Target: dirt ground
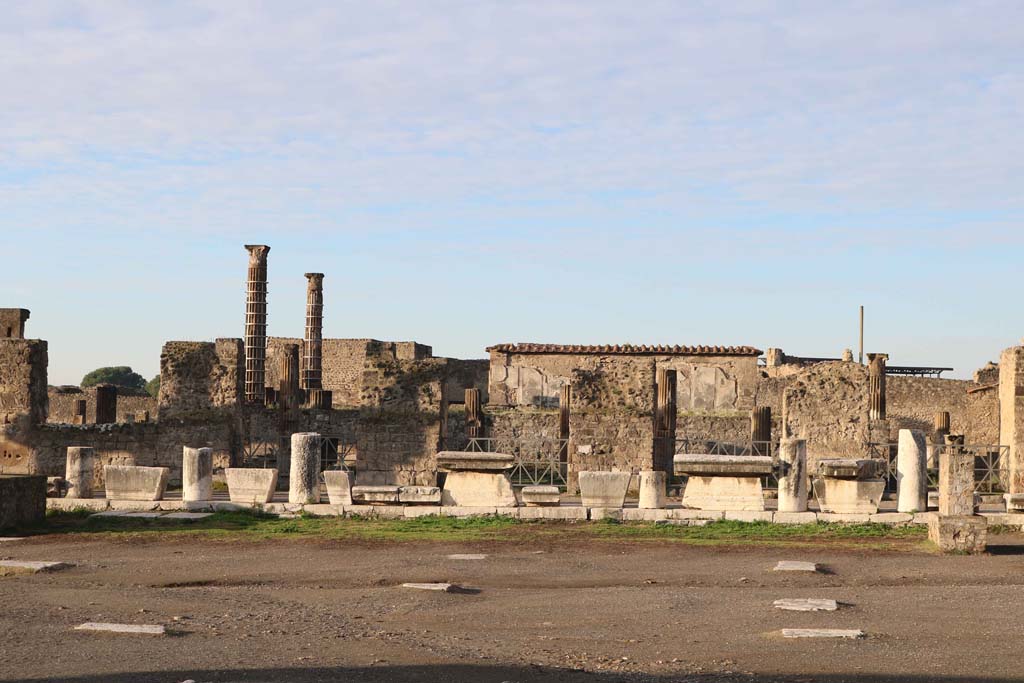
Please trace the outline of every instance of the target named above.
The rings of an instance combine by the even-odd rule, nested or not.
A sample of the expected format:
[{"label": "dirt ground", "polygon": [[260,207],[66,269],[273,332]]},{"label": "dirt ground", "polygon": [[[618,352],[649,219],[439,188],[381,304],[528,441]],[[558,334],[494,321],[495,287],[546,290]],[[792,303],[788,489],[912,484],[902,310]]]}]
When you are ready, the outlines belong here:
[{"label": "dirt ground", "polygon": [[[0,680],[63,681],[102,683],[209,681],[697,681],[1024,681],[1024,558],[1013,545],[981,557],[828,548],[700,547],[668,542],[385,542],[343,542],[284,539],[255,541],[94,539],[50,536],[0,544],[0,558],[73,561],[75,568],[53,573],[0,578]],[[89,634],[71,629],[85,621],[166,624],[174,633],[164,637]],[[783,640],[777,632],[784,627],[860,628],[869,636],[857,641]],[[803,597],[833,598],[844,604],[836,613],[793,613],[772,609],[773,599]],[[464,594],[429,593],[399,587],[402,582],[452,581],[476,591]],[[828,572],[810,576],[770,571],[780,559],[817,561]],[[486,553],[485,560],[448,560],[452,553]]]}]

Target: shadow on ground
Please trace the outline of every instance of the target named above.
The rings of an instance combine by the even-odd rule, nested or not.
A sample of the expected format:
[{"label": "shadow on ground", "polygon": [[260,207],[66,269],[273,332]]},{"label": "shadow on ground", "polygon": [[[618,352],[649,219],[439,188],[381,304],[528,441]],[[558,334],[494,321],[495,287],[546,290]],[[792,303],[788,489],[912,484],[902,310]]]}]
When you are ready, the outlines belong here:
[{"label": "shadow on ground", "polygon": [[517,667],[470,665],[381,666],[368,667],[329,667],[143,672],[52,678],[16,679],[34,683],[177,683],[190,680],[200,683],[329,683],[368,682],[427,683],[432,682],[463,683],[524,683],[528,682],[601,683],[640,681],[651,683],[753,683],[768,682],[791,683],[942,683],[1010,683],[1021,679],[972,675],[963,677],[958,676],[865,674],[791,674],[764,676],[733,674],[684,674],[658,675],[624,672],[593,673],[541,667]]}]

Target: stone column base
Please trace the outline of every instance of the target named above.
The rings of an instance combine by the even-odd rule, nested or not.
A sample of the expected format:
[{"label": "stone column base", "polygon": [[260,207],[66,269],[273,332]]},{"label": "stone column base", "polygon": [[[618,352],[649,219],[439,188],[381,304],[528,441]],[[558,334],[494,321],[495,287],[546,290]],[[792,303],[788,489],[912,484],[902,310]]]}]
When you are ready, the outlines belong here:
[{"label": "stone column base", "polygon": [[711,510],[763,511],[765,507],[762,487],[760,477],[718,476],[689,476],[682,499],[683,507]]},{"label": "stone column base", "polygon": [[490,507],[514,507],[518,504],[508,474],[500,472],[452,471],[447,474],[442,492],[442,505],[447,506]]},{"label": "stone column base", "polygon": [[813,481],[813,492],[821,512],[846,514],[853,513],[877,513],[879,503],[884,493],[885,484],[884,480],[870,480],[840,479],[829,477],[815,477]]},{"label": "stone column base", "polygon": [[943,552],[951,552],[977,554],[984,552],[986,548],[987,538],[987,518],[980,516],[937,516],[928,523],[929,540],[936,544]]}]

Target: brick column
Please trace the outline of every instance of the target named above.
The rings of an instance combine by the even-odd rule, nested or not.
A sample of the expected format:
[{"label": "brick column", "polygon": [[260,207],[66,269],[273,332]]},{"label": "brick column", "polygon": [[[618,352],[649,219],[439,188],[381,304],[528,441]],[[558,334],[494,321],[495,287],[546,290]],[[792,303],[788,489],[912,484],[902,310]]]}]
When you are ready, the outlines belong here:
[{"label": "brick column", "polygon": [[305,331],[303,347],[301,373],[301,385],[304,390],[315,389],[322,389],[322,335],[323,313],[323,273],[306,273],[307,283],[307,298]]},{"label": "brick column", "polygon": [[249,252],[249,258],[245,331],[245,393],[247,402],[263,404],[265,396],[265,376],[267,313],[267,257],[270,247],[265,245],[244,245]]}]

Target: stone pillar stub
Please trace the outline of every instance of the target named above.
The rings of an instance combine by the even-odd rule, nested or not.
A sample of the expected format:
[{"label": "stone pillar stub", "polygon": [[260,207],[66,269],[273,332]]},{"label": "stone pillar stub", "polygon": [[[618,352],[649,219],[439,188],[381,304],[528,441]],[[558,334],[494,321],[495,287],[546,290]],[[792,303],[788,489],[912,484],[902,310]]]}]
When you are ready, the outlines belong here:
[{"label": "stone pillar stub", "polygon": [[785,438],[780,441],[779,456],[781,470],[778,479],[778,512],[803,512],[807,510],[808,497],[807,454],[806,441],[802,439]]},{"label": "stone pillar stub", "polygon": [[916,430],[900,429],[898,439],[897,468],[897,483],[898,511],[904,513],[923,512],[927,510],[927,462],[928,446],[924,432]]},{"label": "stone pillar stub", "polygon": [[884,420],[886,416],[886,363],[889,355],[881,353],[868,353],[869,363],[869,417],[873,420]]},{"label": "stone pillar stub", "polygon": [[321,434],[309,432],[292,434],[291,441],[290,475],[289,480],[289,502],[295,504],[319,503],[319,474],[320,466]]},{"label": "stone pillar stub", "polygon": [[92,447],[70,446],[66,452],[66,465],[65,476],[68,486],[67,498],[92,498],[94,494],[95,452]]},{"label": "stone pillar stub", "polygon": [[183,446],[182,477],[183,490],[182,497],[183,501],[205,501],[212,500],[213,496],[212,477],[213,471],[212,448],[193,448]]},{"label": "stone pillar stub", "polygon": [[639,476],[639,499],[638,508],[643,509],[659,509],[665,507],[667,480],[667,473],[663,471],[640,471]]},{"label": "stone pillar stub", "polygon": [[1000,444],[1008,447],[1009,494],[1024,494],[1024,346],[1016,346],[1002,351],[999,367],[999,378]]},{"label": "stone pillar stub", "polygon": [[939,455],[939,514],[943,516],[970,516],[974,514],[974,453],[963,452],[958,446],[963,444],[962,437],[952,435],[947,437],[947,444]]}]

